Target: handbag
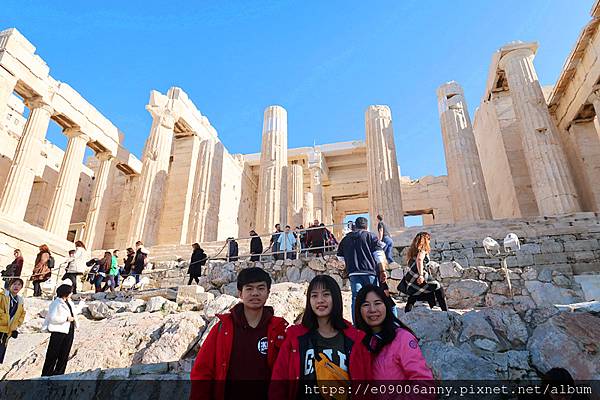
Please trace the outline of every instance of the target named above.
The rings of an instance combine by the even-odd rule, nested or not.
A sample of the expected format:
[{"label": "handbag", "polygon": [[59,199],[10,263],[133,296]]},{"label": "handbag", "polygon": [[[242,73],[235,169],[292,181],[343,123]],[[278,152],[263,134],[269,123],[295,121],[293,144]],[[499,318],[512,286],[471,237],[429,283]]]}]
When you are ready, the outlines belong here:
[{"label": "handbag", "polygon": [[43,281],[41,282],[48,280],[51,274],[51,270],[50,269],[46,263],[41,263],[41,262],[35,265],[32,273],[33,281]]}]

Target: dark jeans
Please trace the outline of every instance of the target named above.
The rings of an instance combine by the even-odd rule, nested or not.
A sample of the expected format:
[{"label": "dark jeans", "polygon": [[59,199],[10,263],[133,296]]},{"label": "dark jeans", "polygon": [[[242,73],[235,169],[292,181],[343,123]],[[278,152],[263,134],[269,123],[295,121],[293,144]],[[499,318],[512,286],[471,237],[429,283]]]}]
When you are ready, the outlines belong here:
[{"label": "dark jeans", "polygon": [[255,261],[253,262],[260,261],[260,255],[258,254],[254,254],[250,257],[250,261]]},{"label": "dark jeans", "polygon": [[369,284],[378,286],[378,278],[374,275],[352,275],[354,276],[349,276],[349,280],[351,288],[352,298],[351,309],[353,324],[355,323],[354,319],[355,307],[355,299],[357,294],[363,286],[369,285]]},{"label": "dark jeans", "polygon": [[3,363],[7,347],[8,338],[8,334],[4,333],[0,333],[0,364],[2,364]]},{"label": "dark jeans", "polygon": [[384,236],[382,241],[386,244],[384,250],[387,261],[390,263],[394,262],[393,255],[393,242],[390,236]]},{"label": "dark jeans", "polygon": [[68,334],[56,332],[52,332],[50,339],[42,372],[42,376],[48,376],[64,374],[67,364],[70,351],[72,346],[74,335],[74,330],[72,326]]},{"label": "dark jeans", "polygon": [[68,279],[72,282],[72,293],[75,294],[77,293],[77,278],[78,274],[74,273],[65,273],[63,277],[62,278],[63,280]]},{"label": "dark jeans", "polygon": [[33,281],[33,285],[34,291],[33,296],[36,297],[40,297],[42,293],[41,286],[41,281]]},{"label": "dark jeans", "polygon": [[440,288],[432,293],[429,293],[418,296],[409,296],[409,297],[405,306],[405,312],[410,312],[417,301],[427,301],[430,307],[433,308],[436,304],[436,300],[440,307],[444,311],[448,310],[446,303],[445,294],[444,290],[441,286]]},{"label": "dark jeans", "polygon": [[96,293],[103,291],[105,289],[102,289],[102,282],[104,282],[105,278],[106,277],[99,274],[96,274],[94,282],[95,290]]},{"label": "dark jeans", "polygon": [[116,284],[115,281],[115,276],[111,275],[107,275],[106,280],[106,282],[103,288],[102,287],[102,291],[106,291],[109,287],[111,292],[114,292]]},{"label": "dark jeans", "polygon": [[199,284],[199,277],[197,276],[190,276],[188,283],[188,285],[191,285],[193,280],[194,282],[195,280],[196,284]]}]

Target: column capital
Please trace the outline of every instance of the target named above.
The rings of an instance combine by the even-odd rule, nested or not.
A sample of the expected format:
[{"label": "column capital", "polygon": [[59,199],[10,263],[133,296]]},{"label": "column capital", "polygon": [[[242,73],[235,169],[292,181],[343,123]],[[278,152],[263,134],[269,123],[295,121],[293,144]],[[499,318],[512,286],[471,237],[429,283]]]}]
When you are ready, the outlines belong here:
[{"label": "column capital", "polygon": [[46,111],[51,114],[54,112],[53,108],[40,96],[34,96],[24,100],[24,104],[31,110],[40,108]]},{"label": "column capital", "polygon": [[152,115],[153,119],[157,120],[162,126],[169,129],[173,129],[178,118],[178,116],[172,109],[165,107],[152,106],[148,105],[146,108],[148,112]]},{"label": "column capital", "polygon": [[80,137],[86,140],[86,142],[89,141],[89,137],[83,133],[80,127],[71,127],[67,128],[63,128],[63,134],[69,138]]},{"label": "column capital", "polygon": [[511,61],[517,59],[524,59],[529,57],[535,55],[534,49],[530,47],[521,47],[514,50],[509,51],[501,56],[500,60],[498,61],[498,65],[500,69],[504,70],[506,68],[506,64]]},{"label": "column capital", "polygon": [[598,84],[597,84],[592,87],[592,90],[589,96],[588,97],[588,101],[592,103],[593,103],[600,100],[600,85]]},{"label": "column capital", "polygon": [[99,152],[95,154],[95,156],[98,160],[103,161],[108,161],[114,158],[111,152],[109,151],[105,151],[103,152]]}]

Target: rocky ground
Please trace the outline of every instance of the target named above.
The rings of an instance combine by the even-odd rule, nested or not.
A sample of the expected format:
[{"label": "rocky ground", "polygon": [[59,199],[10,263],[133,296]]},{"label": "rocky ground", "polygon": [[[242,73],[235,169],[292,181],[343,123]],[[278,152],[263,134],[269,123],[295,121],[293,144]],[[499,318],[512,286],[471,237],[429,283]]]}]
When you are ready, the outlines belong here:
[{"label": "rocky ground", "polygon": [[[399,316],[418,336],[424,354],[436,377],[442,379],[517,379],[532,378],[552,367],[566,367],[578,379],[600,379],[600,302],[591,302],[560,306],[532,306],[525,310],[516,302],[466,310],[454,309],[447,313],[419,305],[410,313]],[[102,368],[102,377],[130,377],[141,371],[158,371],[169,363],[181,360],[176,369],[179,376],[185,376],[191,364],[185,360],[194,358],[198,347],[215,321],[215,315],[232,307],[239,300],[229,294],[205,292],[201,287],[180,286],[178,290],[170,289],[151,290],[132,294],[117,293],[79,296],[88,298],[76,333],[67,373],[90,371],[96,378]],[[5,363],[0,366],[0,379],[22,379],[40,376],[49,335],[39,331],[50,300],[28,299],[25,304],[28,314],[19,338],[10,342]],[[304,308],[306,283],[280,283],[273,285],[268,304],[275,308],[275,312],[294,324]],[[346,318],[350,318],[350,292],[343,292]]]}]

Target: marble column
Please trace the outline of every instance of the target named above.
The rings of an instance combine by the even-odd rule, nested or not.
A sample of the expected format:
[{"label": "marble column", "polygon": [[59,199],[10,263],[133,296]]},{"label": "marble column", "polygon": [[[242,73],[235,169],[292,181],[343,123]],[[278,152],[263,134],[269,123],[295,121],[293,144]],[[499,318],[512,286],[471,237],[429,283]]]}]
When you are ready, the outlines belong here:
[{"label": "marble column", "polygon": [[471,222],[481,220],[492,220],[492,215],[484,180],[482,168],[470,118],[462,87],[456,82],[452,81],[441,85],[437,90],[438,105],[448,174],[448,183],[451,197],[453,214],[455,222]]},{"label": "marble column", "polygon": [[369,187],[369,212],[371,228],[375,231],[377,222],[376,218],[377,214],[382,214],[390,230],[394,230],[404,226],[404,215],[402,205],[400,178],[395,146],[391,112],[388,106],[380,105],[372,105],[367,108],[365,115],[367,158],[367,168]]},{"label": "marble column", "polygon": [[87,216],[82,240],[89,250],[101,248],[102,244],[97,234],[100,228],[101,215],[105,201],[105,195],[108,188],[108,183],[110,175],[113,156],[109,151],[95,154],[100,164],[94,176],[94,187]]},{"label": "marble column", "polygon": [[499,68],[504,70],[513,102],[515,111],[521,125],[523,149],[540,215],[555,215],[580,211],[580,207],[577,194],[567,163],[566,156],[561,148],[557,128],[550,115],[533,63],[535,49],[534,45],[525,43],[518,46],[512,45],[510,51],[503,55],[499,62]]},{"label": "marble column", "polygon": [[146,142],[142,159],[142,170],[138,190],[136,195],[129,234],[129,243],[134,243],[140,239],[147,247],[156,244],[159,223],[169,167],[173,137],[173,130],[177,118],[169,108],[147,106],[147,110],[152,114],[153,122],[149,136]]},{"label": "marble column", "polygon": [[320,167],[314,167],[310,168],[311,182],[311,188],[313,203],[313,218],[309,221],[311,222],[316,219],[320,222],[323,222],[324,216],[324,195],[322,185],[322,171]]},{"label": "marble column", "polygon": [[313,221],[314,219],[313,193],[311,192],[304,192],[303,213],[303,224],[306,229]]},{"label": "marble column", "polygon": [[287,214],[287,177],[286,173],[287,167],[287,112],[282,106],[270,106],[265,109],[262,139],[257,205],[256,227],[257,233],[262,234],[272,232],[276,223],[286,224]]},{"label": "marble column", "polygon": [[194,183],[193,199],[192,204],[192,214],[189,227],[191,242],[200,242],[213,241],[217,240],[219,207],[222,169],[222,152],[218,150],[223,146],[212,139],[205,139],[200,144],[196,176]]},{"label": "marble column", "polygon": [[6,113],[8,110],[8,101],[14,90],[15,86],[17,82],[17,78],[12,75],[7,71],[0,66],[0,129],[4,129],[5,117]]},{"label": "marble column", "polygon": [[16,221],[22,221],[25,215],[35,176],[36,167],[40,161],[40,150],[41,142],[45,137],[53,109],[38,96],[25,101],[26,106],[30,109],[30,113],[18,144],[15,153],[0,202],[0,213]]},{"label": "marble column", "polygon": [[66,239],[73,210],[86,147],[89,138],[78,129],[68,128],[63,133],[69,138],[66,151],[63,156],[58,179],[50,207],[49,214],[45,224],[46,230]]},{"label": "marble column", "polygon": [[303,186],[303,167],[298,164],[293,164],[288,166],[288,192],[289,196],[288,207],[288,223],[293,228],[302,224],[303,224],[303,205],[304,199]]}]

